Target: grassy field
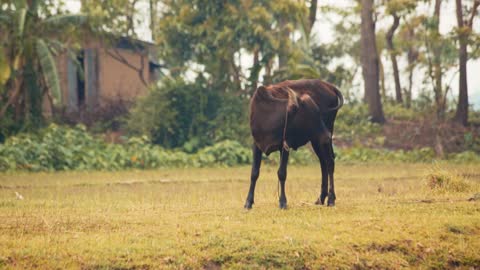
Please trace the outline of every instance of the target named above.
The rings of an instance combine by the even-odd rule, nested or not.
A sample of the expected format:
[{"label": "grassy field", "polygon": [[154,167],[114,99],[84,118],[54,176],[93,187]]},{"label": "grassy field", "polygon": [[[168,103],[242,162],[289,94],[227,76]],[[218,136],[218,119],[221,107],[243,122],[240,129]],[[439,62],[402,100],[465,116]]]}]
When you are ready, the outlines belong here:
[{"label": "grassy field", "polygon": [[[480,200],[467,200],[480,190],[480,165],[391,165],[338,165],[336,171],[336,207],[317,206],[313,204],[320,192],[319,167],[290,167],[287,182],[288,210],[278,210],[276,167],[263,166],[257,188],[256,203],[251,211],[244,211],[243,206],[248,188],[249,168],[179,169],[148,171],[36,174],[0,174],[0,268],[54,268],[113,269],[202,268],[209,269],[232,268],[284,268],[307,269],[330,268],[480,268]],[[433,169],[441,168],[463,176],[466,181],[461,188],[429,189],[426,177]]]}]

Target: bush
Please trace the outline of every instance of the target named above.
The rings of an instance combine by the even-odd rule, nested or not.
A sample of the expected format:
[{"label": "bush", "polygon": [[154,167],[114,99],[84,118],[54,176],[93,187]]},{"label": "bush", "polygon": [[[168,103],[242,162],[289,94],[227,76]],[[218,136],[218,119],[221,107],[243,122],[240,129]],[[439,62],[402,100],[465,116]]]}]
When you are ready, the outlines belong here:
[{"label": "bush", "polygon": [[388,118],[392,118],[396,120],[415,120],[419,118],[419,116],[422,116],[426,113],[414,109],[412,108],[409,109],[402,105],[398,104],[390,104],[386,103],[383,107],[385,115]]},{"label": "bush", "polygon": [[308,148],[305,147],[303,148],[298,149],[298,151],[292,151],[289,157],[289,162],[290,164],[299,165],[318,164],[318,159],[314,152]]},{"label": "bush", "polygon": [[426,182],[428,187],[432,190],[443,192],[464,192],[472,190],[472,184],[467,181],[462,177],[460,175],[450,172],[434,167],[431,172],[426,177]]},{"label": "bush", "polygon": [[223,140],[231,140],[244,141],[249,135],[247,115],[247,100],[225,93],[220,89],[216,89],[200,76],[193,82],[187,82],[181,79],[164,78],[158,86],[153,86],[145,97],[138,99],[130,114],[128,121],[128,128],[133,135],[148,135],[152,142],[168,148],[181,148],[185,151],[191,153],[196,152],[201,148]]},{"label": "bush", "polygon": [[394,151],[385,149],[376,149],[360,147],[353,147],[355,148],[344,149],[340,149],[336,150],[336,159],[340,161],[352,163],[361,162],[380,162],[384,161],[393,162],[432,162],[435,158],[435,152],[430,148],[423,148],[409,151],[399,150]]},{"label": "bush", "polygon": [[[169,150],[153,144],[146,136],[129,138],[124,144],[111,144],[89,134],[84,126],[80,125],[73,128],[68,128],[55,125],[51,125],[35,134],[20,134],[16,136],[9,137],[4,144],[0,144],[0,171],[11,171],[15,170],[38,171],[89,170],[149,169],[171,167],[193,167],[249,165],[252,161],[251,149],[244,144],[233,140],[225,140],[201,149],[195,153],[189,153],[179,150]],[[346,149],[336,149],[337,161],[350,163],[369,162],[430,162],[435,159],[435,152],[429,148],[425,148],[409,151],[391,151],[384,149],[376,149],[357,147]],[[289,160],[290,164],[298,165],[317,164],[318,160],[315,154],[306,146],[296,151],[292,151]],[[480,156],[472,151],[448,156],[453,162],[480,162]],[[265,162],[271,162],[278,163],[278,155],[273,154],[268,157],[264,157]]]},{"label": "bush", "polygon": [[66,128],[55,125],[50,126],[36,134],[22,134],[8,138],[5,144],[0,144],[0,171],[18,170],[39,171],[86,170],[116,170],[133,168],[142,169],[149,169],[167,167],[177,167],[230,166],[251,164],[251,150],[238,142],[226,140],[205,148],[194,154],[190,154],[176,150],[168,150],[152,144],[146,136],[140,137],[133,137],[127,140],[125,144],[110,144],[89,134],[84,126],[79,125],[74,128]]},{"label": "bush", "polygon": [[477,153],[473,151],[466,151],[464,152],[452,154],[449,157],[450,160],[456,163],[480,163],[480,154]]},{"label": "bush", "polygon": [[377,124],[371,122],[368,115],[368,107],[363,104],[350,104],[341,108],[336,119],[334,131],[336,137],[341,140],[354,142],[353,141],[359,138],[364,138],[370,136],[375,136],[380,135],[382,129],[381,125]]},{"label": "bush", "polygon": [[8,138],[4,145],[0,145],[0,171],[13,170],[44,171],[77,170],[116,170],[130,168],[151,168],[187,165],[188,155],[182,152],[173,152],[164,150],[157,146],[153,146],[146,137],[136,138],[130,138],[125,145],[109,144],[100,139],[91,136],[81,124],[73,128],[65,128],[54,125],[50,126],[36,134],[22,134]]},{"label": "bush", "polygon": [[246,164],[250,164],[252,160],[252,154],[250,149],[245,147],[238,142],[237,141],[225,140],[214,145],[204,148],[197,153],[193,157],[193,164],[196,166],[211,166],[217,164],[223,166],[232,166]]}]

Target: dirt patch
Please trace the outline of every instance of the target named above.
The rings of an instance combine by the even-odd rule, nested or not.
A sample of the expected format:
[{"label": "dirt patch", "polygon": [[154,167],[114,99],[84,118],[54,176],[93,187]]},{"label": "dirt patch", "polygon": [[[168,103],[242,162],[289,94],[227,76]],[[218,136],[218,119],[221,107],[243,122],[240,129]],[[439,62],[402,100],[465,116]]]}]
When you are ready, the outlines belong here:
[{"label": "dirt patch", "polygon": [[402,149],[407,150],[416,149],[424,147],[436,148],[436,136],[438,134],[445,152],[458,152],[466,150],[465,141],[465,133],[471,133],[474,139],[480,135],[480,128],[476,127],[464,127],[455,123],[447,122],[437,123],[430,120],[409,121],[401,120],[396,120],[390,119],[383,127],[383,134],[385,137],[384,146],[393,149]]},{"label": "dirt patch", "polygon": [[207,261],[205,264],[204,262],[203,269],[208,270],[218,270],[222,269],[221,264],[217,262],[211,261]]},{"label": "dirt patch", "polygon": [[395,241],[391,243],[372,243],[365,248],[369,251],[374,251],[382,253],[391,252],[395,252],[400,253],[404,255],[408,255],[411,254],[411,250],[413,246],[412,241],[408,240],[404,240],[400,241]]}]

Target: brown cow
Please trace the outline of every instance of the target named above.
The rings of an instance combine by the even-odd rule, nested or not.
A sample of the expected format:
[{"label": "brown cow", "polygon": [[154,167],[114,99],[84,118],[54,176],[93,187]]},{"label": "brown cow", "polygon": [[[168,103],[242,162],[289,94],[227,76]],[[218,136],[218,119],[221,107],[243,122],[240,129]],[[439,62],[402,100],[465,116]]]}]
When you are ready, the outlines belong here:
[{"label": "brown cow", "polygon": [[250,103],[250,126],[254,141],[253,150],[253,159],[250,188],[245,205],[245,209],[250,209],[254,203],[254,194],[256,182],[259,176],[262,153],[268,155],[275,151],[280,151],[280,166],[278,172],[281,190],[279,201],[280,208],[287,208],[287,203],[285,192],[285,183],[287,175],[287,166],[290,148],[296,149],[310,142],[321,164],[322,178],[321,193],[315,204],[323,204],[328,194],[328,206],[334,206],[335,202],[334,181],[334,155],[331,138],[335,119],[338,110],[343,104],[343,97],[340,91],[333,85],[318,79],[286,81],[268,86],[260,86],[255,92]]}]

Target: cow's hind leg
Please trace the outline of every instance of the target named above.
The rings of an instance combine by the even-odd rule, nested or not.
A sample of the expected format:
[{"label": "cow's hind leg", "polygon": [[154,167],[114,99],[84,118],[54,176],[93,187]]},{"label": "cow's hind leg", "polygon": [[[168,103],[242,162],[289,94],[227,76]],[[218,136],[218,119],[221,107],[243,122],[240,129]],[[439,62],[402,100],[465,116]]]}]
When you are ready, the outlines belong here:
[{"label": "cow's hind leg", "polygon": [[287,201],[285,191],[285,185],[287,174],[287,163],[288,165],[289,152],[284,150],[282,151],[281,149],[280,154],[280,166],[277,172],[280,184],[280,191],[279,206],[282,210],[287,208]]},{"label": "cow's hind leg", "polygon": [[321,204],[323,205],[328,194],[328,173],[326,159],[326,152],[324,149],[322,152],[322,147],[324,147],[324,145],[322,145],[318,142],[314,141],[312,141],[312,147],[319,160],[321,168],[322,178],[321,187],[321,191],[319,197],[315,203],[317,205]]},{"label": "cow's hind leg", "polygon": [[253,204],[254,204],[254,194],[255,190],[256,182],[259,176],[262,154],[261,150],[254,144],[253,147],[253,160],[251,174],[251,181],[249,190],[245,205],[243,206],[247,209],[251,209]]},{"label": "cow's hind leg", "polygon": [[328,200],[327,205],[330,206],[334,206],[335,204],[336,197],[334,189],[334,176],[335,162],[335,158],[333,150],[333,146],[331,142],[325,146],[325,147],[327,151],[327,164],[329,179],[329,183]]}]

